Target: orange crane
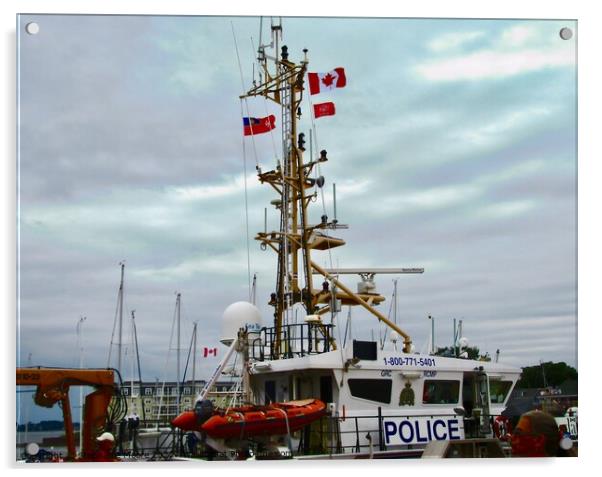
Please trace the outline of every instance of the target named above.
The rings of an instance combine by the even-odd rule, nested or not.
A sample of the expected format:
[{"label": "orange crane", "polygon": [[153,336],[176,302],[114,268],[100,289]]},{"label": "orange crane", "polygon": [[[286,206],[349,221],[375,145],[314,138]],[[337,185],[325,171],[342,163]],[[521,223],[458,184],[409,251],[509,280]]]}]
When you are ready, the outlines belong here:
[{"label": "orange crane", "polygon": [[104,429],[107,423],[108,409],[115,390],[114,376],[114,369],[68,369],[36,367],[32,368],[16,368],[16,384],[36,386],[34,400],[37,405],[49,408],[53,407],[55,403],[59,402],[62,408],[68,454],[66,459],[74,461],[76,457],[74,431],[69,396],[69,388],[75,385],[95,387],[95,391],[86,396],[82,430],[83,434],[81,454],[82,459],[88,459],[92,457],[95,449],[95,437],[100,430]]}]

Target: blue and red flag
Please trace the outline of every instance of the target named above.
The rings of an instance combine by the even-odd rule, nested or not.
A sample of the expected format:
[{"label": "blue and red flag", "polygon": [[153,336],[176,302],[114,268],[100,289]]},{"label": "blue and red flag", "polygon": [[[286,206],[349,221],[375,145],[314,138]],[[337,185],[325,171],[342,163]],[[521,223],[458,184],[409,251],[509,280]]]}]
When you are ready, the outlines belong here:
[{"label": "blue and red flag", "polygon": [[244,135],[246,136],[259,134],[267,132],[275,128],[275,115],[271,115],[263,118],[243,117],[243,121]]}]

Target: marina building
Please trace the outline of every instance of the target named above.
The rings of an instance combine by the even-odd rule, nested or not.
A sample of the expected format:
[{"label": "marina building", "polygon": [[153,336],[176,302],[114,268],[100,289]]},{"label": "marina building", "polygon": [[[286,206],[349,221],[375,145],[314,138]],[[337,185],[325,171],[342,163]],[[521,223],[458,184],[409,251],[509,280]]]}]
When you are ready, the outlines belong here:
[{"label": "marina building", "polygon": [[[136,413],[142,421],[167,423],[181,412],[193,408],[196,398],[207,382],[203,380],[189,381],[180,384],[179,392],[176,381],[166,382],[144,382],[136,381],[124,383],[122,391],[127,403],[128,415]],[[228,407],[233,401],[238,404],[241,394],[236,381],[218,381],[207,397],[218,407]]]}]

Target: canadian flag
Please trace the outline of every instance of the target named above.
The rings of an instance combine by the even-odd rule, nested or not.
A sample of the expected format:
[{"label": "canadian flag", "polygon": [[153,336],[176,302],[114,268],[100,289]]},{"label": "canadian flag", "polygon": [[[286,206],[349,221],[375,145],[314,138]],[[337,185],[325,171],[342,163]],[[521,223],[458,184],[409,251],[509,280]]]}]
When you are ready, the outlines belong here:
[{"label": "canadian flag", "polygon": [[326,73],[308,73],[308,78],[310,93],[312,95],[338,88],[346,87],[346,78],[344,68],[338,67]]},{"label": "canadian flag", "polygon": [[204,347],[203,352],[203,357],[206,358],[210,356],[212,356],[216,357],[217,355],[217,349],[216,347],[212,348]]}]

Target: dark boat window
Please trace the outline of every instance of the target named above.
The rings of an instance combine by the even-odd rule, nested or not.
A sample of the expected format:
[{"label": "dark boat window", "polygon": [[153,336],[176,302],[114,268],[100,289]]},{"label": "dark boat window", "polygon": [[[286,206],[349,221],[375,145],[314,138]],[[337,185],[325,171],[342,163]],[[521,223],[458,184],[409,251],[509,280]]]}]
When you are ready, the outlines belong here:
[{"label": "dark boat window", "polygon": [[423,397],[422,404],[457,404],[459,399],[459,388],[460,382],[453,380],[424,380]]},{"label": "dark boat window", "polygon": [[377,343],[374,341],[361,341],[353,340],[353,357],[362,360],[371,360],[373,361],[377,360]]},{"label": "dark boat window", "polygon": [[391,400],[392,380],[388,379],[350,379],[347,381],[352,396],[373,401],[390,404]]},{"label": "dark boat window", "polygon": [[266,405],[272,403],[276,401],[275,397],[276,395],[276,385],[275,381],[271,380],[267,381],[265,381],[264,395],[265,403]]},{"label": "dark boat window", "polygon": [[325,403],[333,403],[332,380],[331,376],[320,376],[320,400]]},{"label": "dark boat window", "polygon": [[511,381],[490,381],[490,399],[492,404],[502,404],[505,400],[507,396],[512,385]]}]

